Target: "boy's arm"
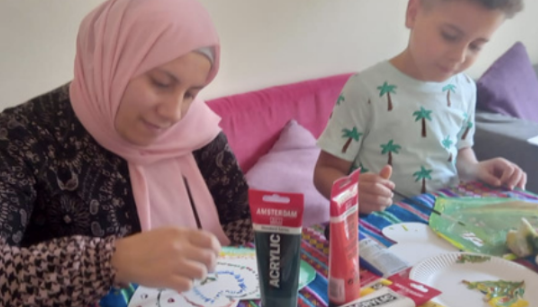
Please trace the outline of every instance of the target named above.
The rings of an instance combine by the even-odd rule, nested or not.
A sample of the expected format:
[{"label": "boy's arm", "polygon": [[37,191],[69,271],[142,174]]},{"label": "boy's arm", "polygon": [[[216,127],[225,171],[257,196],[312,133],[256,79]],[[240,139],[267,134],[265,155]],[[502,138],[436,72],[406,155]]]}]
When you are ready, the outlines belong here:
[{"label": "boy's arm", "polygon": [[473,82],[472,86],[469,106],[460,137],[457,144],[458,154],[456,165],[459,177],[463,180],[468,181],[478,180],[494,186],[505,186],[510,188],[517,187],[525,189],[527,178],[526,173],[517,165],[503,158],[496,158],[483,161],[478,161],[472,148],[474,141],[474,134],[476,129],[475,120],[476,96],[476,86]]},{"label": "boy's arm", "polygon": [[330,118],[323,132],[318,139],[317,143],[321,150],[317,163],[314,170],[314,184],[320,193],[329,200],[333,182],[337,179],[347,175],[351,168],[352,164],[361,148],[362,141],[367,133],[370,110],[370,106],[368,103],[368,89],[362,84],[360,76],[356,74],[349,78],[336,101]]},{"label": "boy's arm", "polygon": [[478,161],[472,147],[474,146],[474,136],[476,128],[475,122],[475,118],[477,94],[476,84],[472,81],[466,90],[467,95],[467,108],[464,114],[464,120],[462,124],[456,145],[458,150],[456,162],[457,173],[461,180],[468,181],[477,180],[476,172]]},{"label": "boy's arm", "polygon": [[479,162],[477,159],[473,149],[470,147],[467,147],[459,149],[457,159],[456,166],[459,176],[462,180],[469,181],[476,179],[476,168]]},{"label": "boy's arm", "polygon": [[[352,165],[360,151],[363,141],[368,135],[372,110],[369,96],[371,92],[358,75],[353,75],[348,81],[344,87],[336,103],[326,128],[318,139],[318,145],[322,150],[314,170],[314,184],[320,193],[329,199],[333,182],[337,179],[347,175],[351,169]],[[391,171],[390,167],[386,167],[383,174],[365,173],[359,177],[359,200],[361,204],[360,213],[368,213],[381,210],[392,204],[392,191],[394,184],[389,180]]]},{"label": "boy's arm", "polygon": [[352,162],[347,161],[330,154],[322,150],[317,161],[314,172],[314,184],[318,191],[324,196],[328,199],[330,199],[331,190],[334,181],[346,175],[351,167]]}]

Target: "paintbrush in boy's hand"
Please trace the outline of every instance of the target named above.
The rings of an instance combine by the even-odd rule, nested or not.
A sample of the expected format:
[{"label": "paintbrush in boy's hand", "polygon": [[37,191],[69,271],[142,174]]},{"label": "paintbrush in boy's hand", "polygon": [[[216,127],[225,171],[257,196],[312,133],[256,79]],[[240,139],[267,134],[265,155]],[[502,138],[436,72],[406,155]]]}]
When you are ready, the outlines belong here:
[{"label": "paintbrush in boy's hand", "polygon": [[436,214],[441,217],[452,221],[453,222],[465,227],[467,225],[464,223],[456,219],[451,216],[444,214],[437,210],[428,206],[425,204],[413,198],[406,196],[403,194],[395,190],[391,191],[396,195],[401,197],[407,201],[419,207],[429,211]]},{"label": "paintbrush in boy's hand", "polygon": [[[398,196],[419,207],[429,211],[432,213],[436,214],[442,218],[443,218],[447,219],[464,227],[466,226],[466,224],[448,215],[444,214],[439,211],[424,204],[419,201],[405,195],[395,190],[392,190],[393,193]],[[327,225],[324,232],[326,239],[329,240],[330,229],[329,225]]]}]

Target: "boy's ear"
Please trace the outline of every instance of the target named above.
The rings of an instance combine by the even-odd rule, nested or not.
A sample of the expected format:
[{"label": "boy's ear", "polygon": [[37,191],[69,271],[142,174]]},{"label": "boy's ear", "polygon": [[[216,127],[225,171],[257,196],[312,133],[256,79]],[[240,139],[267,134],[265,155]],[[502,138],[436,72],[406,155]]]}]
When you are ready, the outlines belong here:
[{"label": "boy's ear", "polygon": [[417,15],[421,6],[420,0],[409,0],[406,13],[405,25],[408,29],[412,29],[414,26]]}]

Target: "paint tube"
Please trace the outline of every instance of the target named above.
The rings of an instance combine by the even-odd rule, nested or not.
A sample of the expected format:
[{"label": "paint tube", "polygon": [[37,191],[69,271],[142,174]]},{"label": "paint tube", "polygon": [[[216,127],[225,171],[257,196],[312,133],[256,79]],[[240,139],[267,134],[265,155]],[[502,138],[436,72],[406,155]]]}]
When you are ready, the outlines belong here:
[{"label": "paint tube", "polygon": [[383,277],[391,276],[404,270],[410,267],[408,263],[393,253],[387,248],[376,241],[363,235],[364,234],[359,233],[359,250],[361,251],[360,256],[360,266],[374,273]]},{"label": "paint tube", "polygon": [[293,307],[297,306],[298,285],[299,279],[302,220],[304,205],[304,198],[302,194],[268,192],[250,189],[249,194],[249,200],[255,237],[255,248],[258,267],[262,307]]},{"label": "paint tube", "polygon": [[355,300],[360,297],[360,283],[358,233],[358,187],[359,169],[355,172],[334,182],[331,193],[330,208],[329,273],[328,286],[329,306],[339,306]]}]

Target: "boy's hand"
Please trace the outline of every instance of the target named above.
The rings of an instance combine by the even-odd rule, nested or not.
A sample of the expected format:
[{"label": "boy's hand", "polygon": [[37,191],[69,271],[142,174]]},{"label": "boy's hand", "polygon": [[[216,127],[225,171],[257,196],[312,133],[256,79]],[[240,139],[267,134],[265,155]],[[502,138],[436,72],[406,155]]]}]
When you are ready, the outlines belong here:
[{"label": "boy's hand", "polygon": [[515,164],[503,158],[493,158],[495,159],[486,160],[478,163],[476,170],[476,178],[486,183],[496,187],[504,186],[510,189],[517,187],[521,189],[525,189],[527,178],[527,174],[519,167]]},{"label": "boy's hand", "polygon": [[369,172],[359,175],[359,204],[360,212],[366,214],[376,211],[383,211],[389,206],[393,204],[393,195],[392,191],[395,187],[395,184],[390,179],[392,172],[392,168],[390,165],[386,165],[380,172],[379,174]]}]

